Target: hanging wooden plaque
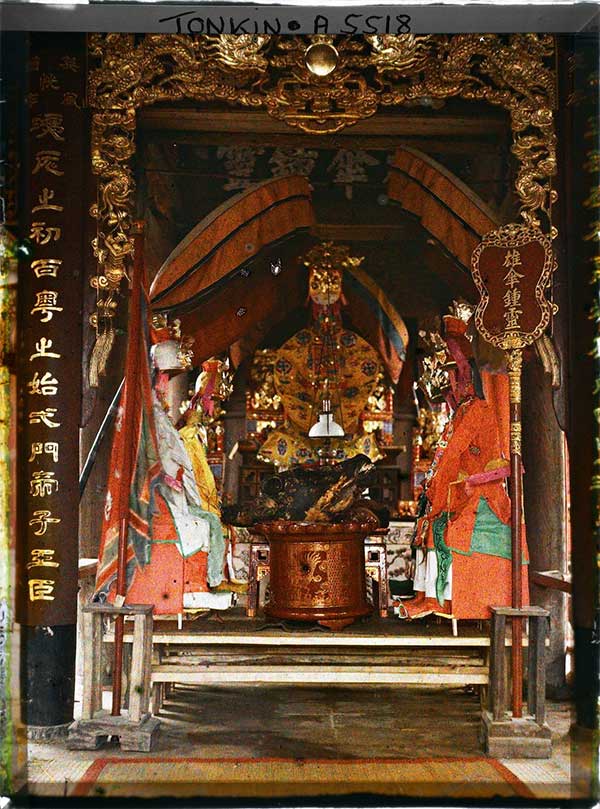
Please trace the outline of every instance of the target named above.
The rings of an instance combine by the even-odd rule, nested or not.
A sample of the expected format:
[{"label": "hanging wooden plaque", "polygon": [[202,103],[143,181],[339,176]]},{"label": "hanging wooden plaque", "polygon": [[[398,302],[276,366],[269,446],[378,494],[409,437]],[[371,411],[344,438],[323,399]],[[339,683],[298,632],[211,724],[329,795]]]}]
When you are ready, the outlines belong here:
[{"label": "hanging wooden plaque", "polygon": [[521,348],[531,344],[542,335],[557,307],[546,299],[545,291],[550,285],[553,272],[556,268],[556,261],[550,240],[538,229],[523,225],[509,224],[486,234],[472,254],[472,275],[480,295],[480,300],[475,312],[475,325],[484,338],[493,345],[505,349]]}]

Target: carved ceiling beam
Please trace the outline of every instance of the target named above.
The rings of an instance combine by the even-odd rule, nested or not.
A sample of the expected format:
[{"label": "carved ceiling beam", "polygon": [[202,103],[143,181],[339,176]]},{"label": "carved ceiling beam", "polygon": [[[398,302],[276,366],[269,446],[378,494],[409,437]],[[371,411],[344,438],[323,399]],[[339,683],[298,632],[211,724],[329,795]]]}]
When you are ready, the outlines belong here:
[{"label": "carved ceiling beam", "polygon": [[309,134],[332,135],[387,108],[425,104],[437,107],[453,97],[490,103],[509,112],[513,137],[513,153],[518,162],[515,190],[520,202],[520,214],[525,223],[555,236],[550,209],[556,195],[550,181],[556,170],[556,141],[552,114],[555,107],[554,40],[550,35],[526,34],[498,35],[379,35],[362,37],[241,35],[210,37],[153,33],[140,38],[127,34],[94,34],[90,36],[90,55],[99,59],[99,66],[88,74],[88,97],[92,112],[92,164],[99,181],[97,202],[91,210],[98,224],[94,250],[99,269],[93,283],[98,291],[98,305],[92,321],[98,335],[91,362],[91,383],[97,384],[110,350],[117,297],[133,247],[130,232],[134,200],[134,179],[130,162],[135,150],[136,110],[158,103],[219,102],[267,112],[275,119]]},{"label": "carved ceiling beam", "polygon": [[[479,109],[477,117],[465,118],[464,114],[453,113],[449,114],[443,110],[423,114],[413,110],[399,114],[380,109],[376,116],[360,120],[354,124],[331,135],[321,135],[320,141],[339,143],[350,138],[389,139],[394,137],[397,146],[399,138],[417,138],[430,140],[435,138],[496,143],[507,134],[507,118],[487,106]],[[171,137],[177,132],[177,137],[190,137],[190,133],[207,134],[214,133],[230,135],[235,132],[241,135],[274,136],[279,144],[281,138],[293,138],[306,144],[306,134],[260,111],[236,110],[221,111],[205,107],[201,109],[154,106],[140,110],[138,117],[138,127],[142,130]]]}]

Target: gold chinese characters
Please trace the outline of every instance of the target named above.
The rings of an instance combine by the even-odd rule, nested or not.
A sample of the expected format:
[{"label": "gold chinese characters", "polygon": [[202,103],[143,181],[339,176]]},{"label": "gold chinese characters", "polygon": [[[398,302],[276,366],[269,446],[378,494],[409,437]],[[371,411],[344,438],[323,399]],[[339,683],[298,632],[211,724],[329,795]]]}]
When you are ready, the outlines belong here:
[{"label": "gold chinese characters", "polygon": [[[44,111],[32,110],[29,131],[32,150],[31,181],[31,212],[29,238],[36,245],[35,256],[31,262],[31,301],[27,307],[31,318],[29,343],[25,355],[33,366],[33,374],[26,383],[25,389],[28,397],[57,397],[60,393],[60,374],[53,372],[58,363],[62,369],[65,304],[62,299],[64,288],[57,288],[64,259],[63,233],[65,208],[64,197],[66,180],[62,145],[68,142],[67,124],[70,114],[60,108],[52,110],[52,103],[59,105],[64,92],[60,71],[79,71],[79,61],[73,57],[65,56],[54,67],[46,64],[36,56],[31,61],[30,69],[37,73],[38,84],[28,96],[29,107],[37,107],[42,98]],[[27,521],[31,542],[26,568],[35,572],[28,582],[29,601],[54,601],[59,581],[51,576],[60,568],[59,551],[52,547],[58,526],[62,523],[60,489],[61,434],[62,419],[58,417],[59,407],[41,407],[33,405],[28,408],[27,420],[29,441],[28,468],[30,509]],[[48,547],[38,547],[39,542],[47,543]],[[48,437],[48,431],[53,431],[54,437]]]}]

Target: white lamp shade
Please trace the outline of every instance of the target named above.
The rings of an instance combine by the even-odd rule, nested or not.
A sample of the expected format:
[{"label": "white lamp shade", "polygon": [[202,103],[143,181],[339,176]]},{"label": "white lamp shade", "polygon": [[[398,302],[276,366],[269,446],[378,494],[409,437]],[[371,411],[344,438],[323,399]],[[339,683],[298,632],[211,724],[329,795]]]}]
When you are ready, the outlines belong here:
[{"label": "white lamp shade", "polygon": [[320,412],[318,421],[311,427],[308,434],[309,438],[343,437],[345,434],[344,430],[333,418],[331,413],[326,412],[321,414]]}]

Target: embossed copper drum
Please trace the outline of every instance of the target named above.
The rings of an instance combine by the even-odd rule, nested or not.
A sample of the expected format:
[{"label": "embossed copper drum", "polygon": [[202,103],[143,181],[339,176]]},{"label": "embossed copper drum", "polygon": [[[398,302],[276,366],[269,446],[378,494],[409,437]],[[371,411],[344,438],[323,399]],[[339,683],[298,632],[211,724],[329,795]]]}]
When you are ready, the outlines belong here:
[{"label": "embossed copper drum", "polygon": [[339,629],[353,622],[356,618],[369,614],[372,609],[366,599],[364,541],[370,530],[369,526],[356,523],[335,524],[276,521],[255,526],[254,530],[267,538],[270,546],[270,600],[264,610],[269,616],[300,621],[314,621],[332,629]]}]

